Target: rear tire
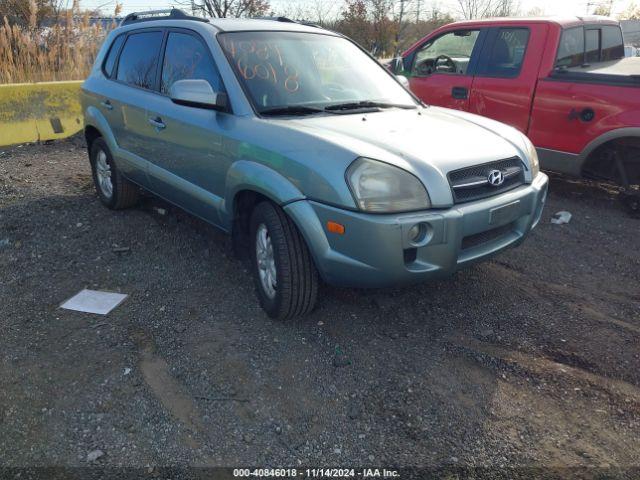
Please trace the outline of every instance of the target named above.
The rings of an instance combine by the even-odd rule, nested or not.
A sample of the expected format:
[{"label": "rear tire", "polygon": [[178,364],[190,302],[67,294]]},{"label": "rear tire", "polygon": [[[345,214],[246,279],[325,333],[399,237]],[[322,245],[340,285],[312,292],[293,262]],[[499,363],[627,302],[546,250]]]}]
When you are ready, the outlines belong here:
[{"label": "rear tire", "polygon": [[270,202],[265,201],[257,205],[252,213],[250,221],[250,247],[253,273],[257,291],[261,306],[271,318],[285,320],[306,315],[312,311],[317,299],[319,280],[317,271],[306,243],[295,225],[282,209]]},{"label": "rear tire", "polygon": [[92,142],[90,152],[90,159],[94,183],[98,195],[102,204],[109,208],[114,210],[127,208],[136,204],[139,199],[139,188],[134,184],[122,176],[115,163],[112,155],[106,143],[103,138],[97,138]]}]

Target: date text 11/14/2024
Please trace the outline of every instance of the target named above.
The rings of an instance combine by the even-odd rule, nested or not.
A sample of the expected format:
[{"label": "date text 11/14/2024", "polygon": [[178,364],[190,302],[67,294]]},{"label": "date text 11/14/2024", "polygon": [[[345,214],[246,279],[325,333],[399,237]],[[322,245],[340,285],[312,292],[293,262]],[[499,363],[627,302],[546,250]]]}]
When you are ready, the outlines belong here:
[{"label": "date text 11/14/2024", "polygon": [[233,469],[233,476],[239,478],[293,478],[297,477],[304,478],[400,478],[400,473],[396,470],[389,469],[369,468],[358,469],[350,468],[310,468],[302,469],[284,468],[280,469],[272,468],[259,468],[257,469]]}]

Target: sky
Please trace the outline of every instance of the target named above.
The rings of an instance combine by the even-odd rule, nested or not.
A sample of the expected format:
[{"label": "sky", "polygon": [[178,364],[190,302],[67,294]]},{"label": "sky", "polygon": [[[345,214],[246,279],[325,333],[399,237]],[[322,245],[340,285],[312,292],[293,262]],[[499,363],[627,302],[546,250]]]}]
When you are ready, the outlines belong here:
[{"label": "sky", "polygon": [[[607,3],[609,0],[520,0],[520,10],[523,14],[536,7],[541,7],[546,15],[584,15],[592,12],[596,5],[600,3]],[[123,13],[127,13],[144,10],[166,8],[176,5],[188,3],[188,0],[119,0],[123,5]],[[93,8],[100,7],[105,14],[112,14],[116,0],[81,0],[81,5],[85,8]],[[457,10],[457,0],[421,0],[423,5],[429,6],[433,4],[437,5],[443,10],[448,10],[455,14]],[[626,9],[631,0],[613,0],[613,16]],[[284,7],[292,1],[298,3],[312,0],[271,0],[271,5],[275,8]],[[334,4],[338,10],[342,2],[333,0],[327,0]]]}]

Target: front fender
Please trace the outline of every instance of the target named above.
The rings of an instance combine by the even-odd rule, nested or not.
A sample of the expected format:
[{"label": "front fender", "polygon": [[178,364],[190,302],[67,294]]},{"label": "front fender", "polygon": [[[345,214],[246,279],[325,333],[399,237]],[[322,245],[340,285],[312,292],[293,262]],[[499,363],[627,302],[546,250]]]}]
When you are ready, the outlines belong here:
[{"label": "front fender", "polygon": [[230,229],[232,225],[233,217],[234,200],[237,194],[244,190],[250,190],[262,194],[281,206],[294,201],[305,199],[305,195],[288,179],[274,170],[262,164],[253,161],[239,160],[232,164],[228,171],[226,176],[224,201],[221,213],[221,219],[224,227]]}]

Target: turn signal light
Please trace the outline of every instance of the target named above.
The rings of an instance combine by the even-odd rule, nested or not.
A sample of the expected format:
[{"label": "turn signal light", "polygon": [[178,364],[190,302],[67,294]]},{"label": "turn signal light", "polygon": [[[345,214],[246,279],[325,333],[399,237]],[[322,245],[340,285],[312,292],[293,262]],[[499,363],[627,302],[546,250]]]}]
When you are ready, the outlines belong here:
[{"label": "turn signal light", "polygon": [[345,229],[344,225],[332,221],[328,221],[327,224],[327,231],[341,235],[345,234]]}]

